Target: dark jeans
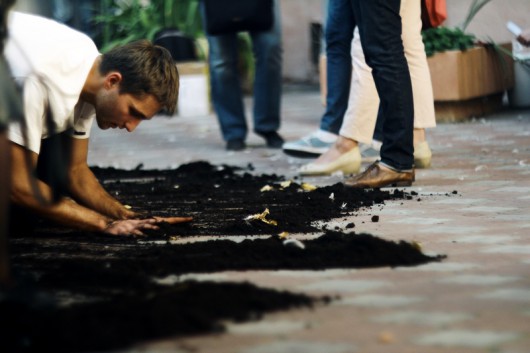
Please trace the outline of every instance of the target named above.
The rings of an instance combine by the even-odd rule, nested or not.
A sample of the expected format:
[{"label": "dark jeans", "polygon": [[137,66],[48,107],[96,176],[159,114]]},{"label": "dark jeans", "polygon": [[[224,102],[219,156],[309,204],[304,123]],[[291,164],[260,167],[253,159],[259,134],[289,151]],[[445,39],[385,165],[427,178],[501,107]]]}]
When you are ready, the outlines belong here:
[{"label": "dark jeans", "polygon": [[[348,7],[348,0],[342,1],[328,0],[327,18],[325,28],[327,84],[326,105],[325,111],[321,120],[320,129],[326,131],[336,134],[340,134],[339,133],[348,104],[349,92],[351,81],[351,53],[350,49],[353,36],[354,23],[351,5]],[[349,7],[346,12],[340,8]],[[344,60],[349,60],[348,65]]]},{"label": "dark jeans", "polygon": [[[224,140],[245,139],[248,131],[244,110],[243,99],[238,68],[238,46],[237,33],[220,35],[207,36],[209,47],[209,60],[211,84],[211,91],[214,108],[217,114]],[[254,95],[254,107],[253,111],[254,131],[264,133],[276,131],[280,128],[280,114],[282,62],[281,24],[279,2],[275,1],[275,15],[273,27],[268,31],[249,33],[252,41],[252,47],[255,60]]]},{"label": "dark jeans", "polygon": [[381,142],[383,139],[383,133],[384,117],[382,114],[382,113],[381,109],[379,109],[373,136],[373,140],[376,140]]},{"label": "dark jeans", "polygon": [[398,170],[411,169],[413,165],[413,102],[411,82],[401,36],[400,0],[329,0],[326,30],[326,44],[328,75],[328,92],[326,113],[344,115],[348,102],[351,73],[351,43],[355,26],[359,27],[361,41],[367,64],[371,67],[375,83],[380,99],[380,109],[383,116],[383,144],[381,150],[381,161]]}]

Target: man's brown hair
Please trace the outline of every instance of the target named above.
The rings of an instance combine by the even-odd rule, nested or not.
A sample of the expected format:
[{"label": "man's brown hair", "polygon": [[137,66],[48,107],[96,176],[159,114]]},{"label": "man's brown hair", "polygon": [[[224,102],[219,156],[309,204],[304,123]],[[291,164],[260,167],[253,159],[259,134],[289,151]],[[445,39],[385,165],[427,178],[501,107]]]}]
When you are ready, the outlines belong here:
[{"label": "man's brown hair", "polygon": [[115,48],[104,54],[102,60],[100,67],[100,72],[104,75],[112,71],[117,71],[121,73],[123,79],[120,88],[120,93],[127,93],[135,96],[140,97],[150,94],[154,96],[168,114],[172,115],[175,110],[177,102],[179,89],[179,75],[175,64],[169,51],[160,46],[154,45],[147,40],[141,40],[121,46]]}]

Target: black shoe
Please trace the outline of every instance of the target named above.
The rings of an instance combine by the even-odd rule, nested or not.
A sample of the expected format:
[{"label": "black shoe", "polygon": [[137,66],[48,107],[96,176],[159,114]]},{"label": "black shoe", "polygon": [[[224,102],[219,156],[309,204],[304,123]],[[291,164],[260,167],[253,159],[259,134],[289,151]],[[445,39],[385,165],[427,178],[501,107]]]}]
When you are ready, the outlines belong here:
[{"label": "black shoe", "polygon": [[246,147],[246,145],[244,141],[240,139],[233,139],[235,140],[231,140],[227,141],[226,146],[226,150],[231,151],[240,151],[245,149]]},{"label": "black shoe", "polygon": [[277,149],[282,148],[284,141],[284,139],[275,131],[271,131],[273,132],[264,132],[266,133],[260,132],[256,132],[259,136],[263,137],[266,141],[267,147]]}]

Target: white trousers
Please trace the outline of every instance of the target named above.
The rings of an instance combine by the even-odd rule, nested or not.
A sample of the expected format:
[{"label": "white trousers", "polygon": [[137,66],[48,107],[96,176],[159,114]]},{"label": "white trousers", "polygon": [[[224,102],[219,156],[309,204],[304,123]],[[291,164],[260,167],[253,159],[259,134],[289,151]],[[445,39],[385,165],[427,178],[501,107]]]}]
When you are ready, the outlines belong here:
[{"label": "white trousers", "polygon": [[[430,128],[436,126],[431,78],[421,34],[422,21],[420,0],[401,0],[400,14],[402,18],[402,36],[405,54],[408,63],[412,85],[414,105],[414,128]],[[340,135],[358,142],[371,143],[377,118],[379,106],[379,99],[370,67],[366,63],[361,44],[358,28],[356,27],[352,44],[352,64],[353,68],[351,86],[348,107],[340,131]]]}]

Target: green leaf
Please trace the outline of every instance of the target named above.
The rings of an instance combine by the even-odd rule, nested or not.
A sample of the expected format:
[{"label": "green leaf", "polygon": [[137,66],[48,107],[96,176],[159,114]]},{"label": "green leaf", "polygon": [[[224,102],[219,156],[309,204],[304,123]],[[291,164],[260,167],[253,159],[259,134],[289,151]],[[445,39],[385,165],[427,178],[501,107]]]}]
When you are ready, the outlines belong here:
[{"label": "green leaf", "polygon": [[472,20],[475,16],[480,10],[484,6],[492,0],[474,0],[471,4],[470,8],[466,17],[462,24],[461,23],[460,28],[464,31],[465,31]]}]

